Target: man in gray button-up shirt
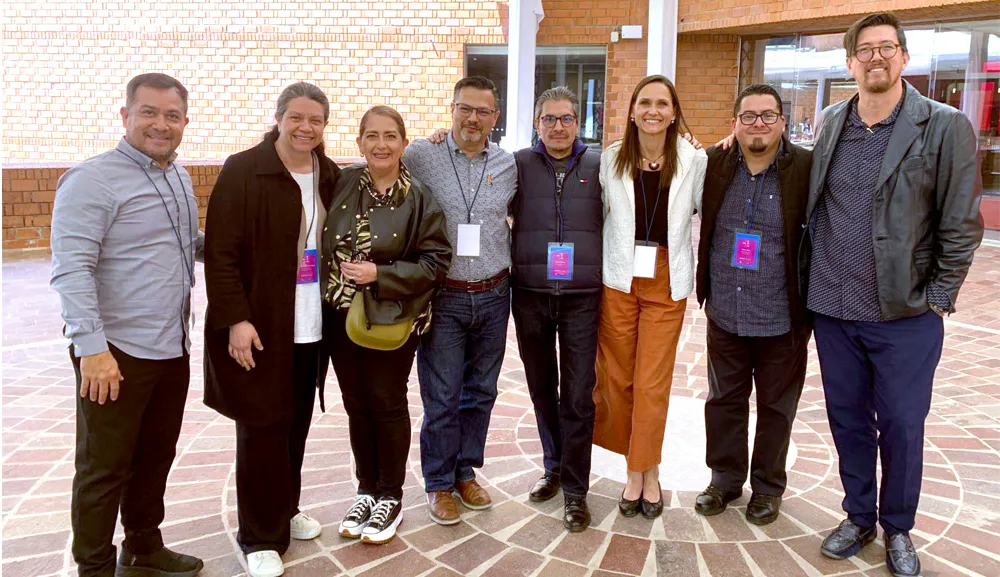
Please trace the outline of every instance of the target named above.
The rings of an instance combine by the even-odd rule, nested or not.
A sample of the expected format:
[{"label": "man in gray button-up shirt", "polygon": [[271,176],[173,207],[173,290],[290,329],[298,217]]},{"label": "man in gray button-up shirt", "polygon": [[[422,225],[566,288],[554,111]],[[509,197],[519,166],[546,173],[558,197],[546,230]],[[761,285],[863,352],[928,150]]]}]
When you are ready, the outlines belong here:
[{"label": "man in gray button-up shirt", "polygon": [[446,215],[448,236],[455,252],[446,284],[432,302],[433,318],[430,331],[422,336],[416,357],[424,412],[424,421],[421,433],[421,463],[432,520],[449,526],[461,520],[452,491],[468,509],[488,509],[491,505],[490,495],[476,483],[474,468],[483,466],[485,442],[491,413],[497,394],[497,381],[506,347],[506,335],[510,311],[509,272],[510,261],[510,230],[506,219],[517,185],[514,156],[489,142],[489,135],[499,116],[496,86],[484,77],[468,77],[457,82],[451,109],[454,123],[445,143],[435,144],[423,139],[408,146],[403,161],[413,176],[427,184]]},{"label": "man in gray button-up shirt", "polygon": [[72,340],[70,355],[81,391],[77,399],[77,442],[72,504],[73,552],[80,576],[114,576],[117,554],[112,542],[119,506],[126,535],[117,564],[137,574],[193,576],[204,566],[200,560],[165,549],[159,529],[164,517],[163,496],[179,433],[188,390],[190,295],[194,282],[194,262],[202,244],[191,178],[174,162],[187,120],[187,91],[177,80],[162,74],[143,74],[130,80],[121,114],[126,134],[117,147],[71,168],[59,181],[53,213],[51,239],[53,265],[51,285],[60,294],[66,336]]}]

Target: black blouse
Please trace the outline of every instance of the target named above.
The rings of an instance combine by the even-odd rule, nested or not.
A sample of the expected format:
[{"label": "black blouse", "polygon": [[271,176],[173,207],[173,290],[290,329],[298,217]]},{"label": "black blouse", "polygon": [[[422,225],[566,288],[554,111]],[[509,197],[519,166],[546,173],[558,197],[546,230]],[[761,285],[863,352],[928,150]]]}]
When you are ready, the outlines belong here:
[{"label": "black blouse", "polygon": [[669,189],[659,190],[660,171],[649,171],[643,170],[640,178],[634,180],[635,214],[635,240],[640,241],[646,241],[655,242],[659,246],[667,247],[668,241],[668,201]]}]

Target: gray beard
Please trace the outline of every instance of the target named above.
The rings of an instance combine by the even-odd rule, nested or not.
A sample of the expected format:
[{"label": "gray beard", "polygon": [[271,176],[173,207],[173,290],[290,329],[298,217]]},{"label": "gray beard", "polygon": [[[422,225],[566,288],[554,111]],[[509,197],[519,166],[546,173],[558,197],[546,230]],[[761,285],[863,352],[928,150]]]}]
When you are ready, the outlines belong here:
[{"label": "gray beard", "polygon": [[462,128],[459,132],[459,138],[466,143],[476,143],[482,141],[482,131],[479,132],[480,136],[474,138],[470,138],[466,136],[466,129]]}]

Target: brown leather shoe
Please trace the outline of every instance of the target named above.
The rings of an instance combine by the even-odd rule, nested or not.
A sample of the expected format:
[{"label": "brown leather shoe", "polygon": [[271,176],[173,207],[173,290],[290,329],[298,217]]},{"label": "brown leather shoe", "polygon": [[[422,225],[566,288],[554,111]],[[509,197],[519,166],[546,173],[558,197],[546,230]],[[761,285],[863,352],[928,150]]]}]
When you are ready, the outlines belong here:
[{"label": "brown leather shoe", "polygon": [[491,508],[492,501],[487,491],[474,479],[456,483],[453,493],[466,508],[473,510],[483,510]]},{"label": "brown leather shoe", "polygon": [[450,491],[434,491],[427,493],[427,499],[429,510],[429,515],[434,522],[443,525],[453,525],[460,522],[461,516],[457,504]]}]

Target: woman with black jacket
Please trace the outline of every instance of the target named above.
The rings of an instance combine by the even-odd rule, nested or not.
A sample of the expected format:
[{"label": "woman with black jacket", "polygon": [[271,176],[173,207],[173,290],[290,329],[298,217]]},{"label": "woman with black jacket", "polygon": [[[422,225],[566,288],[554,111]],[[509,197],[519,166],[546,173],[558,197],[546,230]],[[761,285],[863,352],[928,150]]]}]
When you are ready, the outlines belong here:
[{"label": "woman with black jacket", "polygon": [[318,272],[318,250],[321,232],[340,170],[323,152],[323,134],[329,115],[328,97],[316,86],[302,82],[288,86],[278,97],[275,128],[257,146],[228,158],[221,171],[210,198],[206,225],[205,268],[208,304],[205,332],[205,403],[236,422],[237,440],[236,472],[239,530],[237,538],[246,556],[250,577],[275,577],[284,573],[280,556],[289,546],[290,538],[310,539],[320,535],[320,523],[298,510],[303,457],[318,385],[327,362],[321,352],[322,326],[321,293]]},{"label": "woman with black jacket", "polygon": [[[392,108],[376,105],[362,116],[358,146],[367,163],[345,169],[337,185],[323,235],[322,286],[324,298],[324,341],[329,349],[349,420],[350,437],[359,485],[357,498],[339,526],[340,534],[370,543],[385,543],[392,539],[401,520],[403,486],[411,436],[407,396],[407,383],[420,335],[431,329],[431,298],[446,277],[453,252],[446,235],[444,214],[425,185],[411,175],[400,159],[407,143],[403,118]],[[374,325],[375,329],[395,324],[397,343],[378,349],[361,337]],[[363,321],[348,328],[351,309],[363,315]]]}]

